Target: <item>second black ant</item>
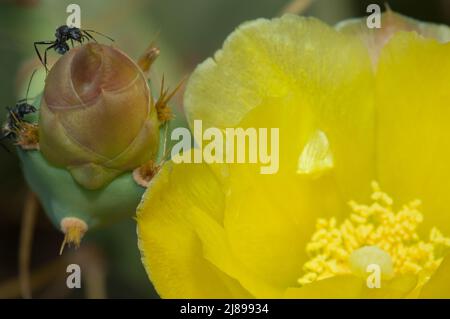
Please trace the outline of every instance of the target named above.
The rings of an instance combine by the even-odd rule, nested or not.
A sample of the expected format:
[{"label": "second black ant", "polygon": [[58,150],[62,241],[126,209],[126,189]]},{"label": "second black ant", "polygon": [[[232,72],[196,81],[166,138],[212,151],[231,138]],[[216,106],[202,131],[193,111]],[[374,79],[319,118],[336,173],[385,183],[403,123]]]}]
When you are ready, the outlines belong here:
[{"label": "second black ant", "polygon": [[[16,139],[20,131],[26,115],[36,112],[36,108],[32,104],[28,103],[28,95],[31,83],[36,70],[34,70],[29,81],[27,89],[25,98],[18,101],[14,107],[6,107],[7,111],[7,119],[2,129],[3,134],[0,138],[0,141],[7,138],[12,139]],[[6,149],[6,148],[2,143],[1,145]]]}]

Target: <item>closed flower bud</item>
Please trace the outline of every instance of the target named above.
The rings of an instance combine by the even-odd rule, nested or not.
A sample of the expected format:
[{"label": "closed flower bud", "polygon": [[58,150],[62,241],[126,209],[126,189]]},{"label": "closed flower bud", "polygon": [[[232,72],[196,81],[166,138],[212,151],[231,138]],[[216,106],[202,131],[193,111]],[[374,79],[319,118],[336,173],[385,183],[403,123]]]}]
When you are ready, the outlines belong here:
[{"label": "closed flower bud", "polygon": [[48,74],[40,108],[39,137],[40,149],[48,161],[54,165],[67,168],[78,183],[89,189],[96,189],[104,186],[125,171],[130,171],[155,158],[158,148],[159,136],[157,115],[150,98],[150,91],[145,77],[138,65],[122,52],[116,48],[95,43],[90,43],[83,46],[71,49],[68,53],[61,57]]}]

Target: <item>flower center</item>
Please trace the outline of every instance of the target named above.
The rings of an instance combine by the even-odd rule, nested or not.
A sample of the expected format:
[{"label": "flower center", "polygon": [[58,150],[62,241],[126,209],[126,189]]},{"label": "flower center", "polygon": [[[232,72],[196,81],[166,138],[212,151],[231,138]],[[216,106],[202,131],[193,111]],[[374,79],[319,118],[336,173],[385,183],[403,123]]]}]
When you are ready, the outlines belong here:
[{"label": "flower center", "polygon": [[370,205],[362,205],[352,201],[349,204],[352,210],[349,218],[338,224],[336,218],[317,220],[316,230],[306,248],[307,253],[310,258],[303,266],[304,275],[297,281],[302,285],[337,275],[352,274],[359,276],[368,276],[367,267],[372,264],[378,265],[381,269],[382,279],[389,279],[396,275],[405,274],[413,274],[418,275],[419,285],[425,283],[437,268],[450,245],[450,238],[446,237],[436,228],[431,229],[428,240],[421,239],[417,232],[417,228],[423,220],[423,215],[418,209],[421,201],[415,200],[404,206],[397,212],[393,212],[393,199],[382,191],[377,183],[372,183],[373,193],[370,199],[374,202]]}]

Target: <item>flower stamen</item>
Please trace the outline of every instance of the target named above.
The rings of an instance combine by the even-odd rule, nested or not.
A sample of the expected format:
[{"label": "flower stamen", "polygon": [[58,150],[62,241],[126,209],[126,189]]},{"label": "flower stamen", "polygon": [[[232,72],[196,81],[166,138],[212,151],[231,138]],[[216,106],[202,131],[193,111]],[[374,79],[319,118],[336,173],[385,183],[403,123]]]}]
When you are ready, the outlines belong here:
[{"label": "flower stamen", "polygon": [[425,283],[438,267],[445,253],[450,247],[450,238],[446,237],[436,228],[431,229],[428,241],[421,239],[417,232],[418,226],[423,222],[423,215],[418,209],[421,204],[419,200],[415,200],[405,205],[396,213],[393,209],[393,199],[381,190],[377,182],[372,182],[373,192],[371,198],[373,202],[371,205],[363,205],[351,200],[349,204],[352,210],[351,216],[338,225],[336,218],[317,220],[316,230],[306,248],[307,253],[310,258],[303,266],[304,275],[297,281],[303,286],[314,281],[345,274],[356,274],[368,262],[368,258],[385,261],[384,265],[388,268],[392,266],[393,274],[411,274],[418,275],[419,285]]}]

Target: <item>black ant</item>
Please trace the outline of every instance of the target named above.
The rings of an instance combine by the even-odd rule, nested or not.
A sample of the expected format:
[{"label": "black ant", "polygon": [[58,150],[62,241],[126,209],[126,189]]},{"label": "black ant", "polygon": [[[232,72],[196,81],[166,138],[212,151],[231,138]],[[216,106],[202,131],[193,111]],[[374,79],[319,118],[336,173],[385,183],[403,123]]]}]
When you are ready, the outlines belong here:
[{"label": "black ant", "polygon": [[[55,36],[57,40],[51,41],[40,41],[34,42],[34,47],[37,54],[41,62],[48,72],[47,63],[47,51],[53,48],[58,54],[63,55],[70,50],[68,43],[69,39],[74,48],[74,41],[82,44],[85,40],[88,41],[92,40],[96,42],[98,41],[90,34],[95,33],[103,36],[107,38],[112,41],[114,41],[113,39],[101,33],[97,32],[93,30],[85,30],[75,27],[70,27],[66,25],[62,25],[56,29]],[[38,45],[49,45],[45,50],[44,57],[43,59],[38,49]]]},{"label": "black ant", "polygon": [[[0,141],[6,138],[13,139],[17,138],[18,133],[20,130],[25,116],[32,113],[36,112],[37,109],[32,105],[28,103],[28,95],[31,83],[36,70],[34,70],[29,81],[26,93],[26,98],[18,100],[14,107],[6,107],[8,113],[6,122],[2,129],[3,134],[4,135],[0,137]],[[1,144],[3,148],[9,151],[3,144]]]}]

